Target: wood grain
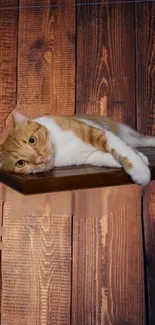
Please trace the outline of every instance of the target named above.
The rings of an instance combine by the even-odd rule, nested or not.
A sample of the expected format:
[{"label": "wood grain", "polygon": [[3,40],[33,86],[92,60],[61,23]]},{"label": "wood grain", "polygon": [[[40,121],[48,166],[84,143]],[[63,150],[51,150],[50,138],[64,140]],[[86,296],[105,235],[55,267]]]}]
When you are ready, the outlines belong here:
[{"label": "wood grain", "polygon": [[39,196],[25,197],[7,188],[4,209],[4,220],[5,234],[3,238],[4,248],[2,258],[3,283],[2,296],[2,325],[22,325],[20,324],[30,325],[34,324],[39,325],[50,325],[54,324],[63,325],[70,325],[70,292],[71,260],[71,193],[67,192],[63,194],[59,193],[59,197],[55,194]]},{"label": "wood grain", "polygon": [[145,317],[144,288],[143,260],[141,218],[141,189],[137,186],[132,185],[128,186],[91,190],[86,190],[76,191],[74,199],[75,205],[75,214],[73,218],[73,236],[74,240],[73,245],[72,298],[72,325],[112,325],[110,324],[121,325],[125,324],[132,325],[145,325]]},{"label": "wood grain", "polygon": [[[136,73],[137,77],[136,79],[137,83],[136,87],[137,101],[137,128],[146,134],[153,135],[155,134],[155,118],[154,114],[155,102],[155,40],[154,36],[155,32],[155,2],[145,2],[144,4],[137,3],[135,7],[136,11]],[[155,238],[155,230],[154,223],[155,213],[154,208],[155,184],[153,181],[144,194],[144,220],[145,242],[145,250],[146,254],[145,259],[146,275],[147,305],[147,316],[149,325],[155,325],[155,320],[154,301],[155,299],[155,282],[154,280],[155,264],[154,258],[155,254],[154,246]]]},{"label": "wood grain", "polygon": [[5,191],[5,187],[1,182],[0,187],[0,238],[1,236],[0,243],[0,251],[3,247],[3,245],[2,240],[1,240],[4,233],[3,220],[3,213],[4,201]]},{"label": "wood grain", "polygon": [[[135,126],[135,45],[134,40],[135,36],[134,29],[134,4],[130,3],[122,4],[118,3],[112,4],[105,3],[100,5],[82,6],[77,7],[77,108],[77,112],[94,113],[99,113],[104,115],[108,115],[116,120],[126,122],[130,125]],[[78,4],[82,4],[82,0],[78,0]]]},{"label": "wood grain", "polygon": [[146,275],[146,282],[147,294],[148,314],[149,325],[154,325],[155,323],[155,313],[154,309],[155,291],[155,276],[154,278],[155,270],[155,217],[155,182],[153,181],[147,189],[145,193],[144,200],[144,219],[145,241],[145,253]]},{"label": "wood grain", "polygon": [[[75,6],[62,7],[63,1],[59,1],[37,0],[37,8],[32,6],[32,1],[20,0],[19,23],[18,50],[18,99],[17,108],[24,113],[31,117],[47,114],[51,114],[55,115],[62,114],[70,114],[74,113],[75,83],[75,11]],[[75,1],[69,0],[68,3],[73,4]]]},{"label": "wood grain", "polygon": [[[3,218],[3,214],[4,200],[4,185],[2,184],[0,184],[0,238],[1,236],[0,241],[0,250],[2,250],[4,247],[2,240],[2,236],[4,235]],[[1,307],[1,303],[2,287],[2,280],[1,263],[1,252],[0,253],[0,305]],[[0,310],[0,325],[1,323],[1,308]]]},{"label": "wood grain", "polygon": [[0,3],[0,133],[5,124],[6,119],[14,106],[15,106],[16,102],[16,70],[17,52],[16,48],[17,48],[17,24],[18,10],[16,8],[8,10],[8,7],[13,6],[17,7],[18,1],[16,0],[9,0],[3,1],[1,0]]},{"label": "wood grain", "polygon": [[[72,292],[72,325],[145,325],[145,319],[142,246],[140,208],[141,188],[133,186],[90,190],[76,192],[73,202],[69,192],[53,194],[25,197],[5,187],[5,203],[3,207],[4,195],[0,199],[1,212],[4,211],[3,219],[5,228],[3,257],[2,261],[3,281],[2,304],[2,325],[69,325],[71,305],[71,225],[72,204],[75,203],[75,213],[73,221],[73,238],[75,239],[73,247]],[[81,0],[76,3],[82,5],[74,8],[75,0],[37,0],[34,8],[34,1],[26,0],[0,0],[0,98],[1,102],[0,115],[0,128],[4,126],[5,121],[17,101],[17,109],[31,117],[46,114],[74,114],[75,94],[76,87],[76,112],[82,112],[107,114],[118,121],[123,121],[134,127],[137,123],[138,129],[148,134],[154,133],[154,30],[155,4],[148,1],[142,4],[128,3],[124,4],[117,3],[109,4],[103,0],[99,6],[95,0],[93,5],[83,6]],[[122,184],[132,182],[124,172],[116,170],[112,172],[88,168],[83,169],[58,170],[54,175],[43,175],[38,178],[25,179],[0,173],[4,182],[28,194],[85,187]],[[154,195],[155,183],[148,188],[144,201],[145,221],[145,234],[150,321],[150,325],[155,325],[155,316],[153,302],[155,298],[154,267]],[[154,154],[151,150],[152,168],[152,176],[155,180]],[[20,6],[19,14],[18,43],[17,38],[18,2]],[[137,92],[137,114],[135,108],[136,90]],[[75,86],[75,68],[77,85]],[[88,0],[87,4],[93,1]]]},{"label": "wood grain", "polygon": [[[26,198],[6,187],[6,193],[3,218],[6,231],[4,241],[5,246],[2,261],[3,284],[2,299],[2,325],[19,325],[23,324],[30,325],[34,324],[43,325],[70,325],[70,278],[71,256],[71,200],[70,193],[48,195]],[[19,5],[18,42],[18,58],[16,52],[15,57],[18,68],[18,73],[17,95],[17,109],[31,117],[47,114],[74,114],[75,65],[74,56],[75,9],[75,7],[50,7],[54,2],[37,0],[36,9],[32,1],[20,0]],[[13,28],[11,33],[3,39],[9,40],[9,51],[3,54],[8,59],[14,57],[14,53],[11,41],[17,48],[17,41]],[[16,6],[16,1],[11,2],[6,1],[8,19],[3,27],[13,23],[12,11],[8,11],[9,5]],[[4,70],[2,75],[7,83],[7,75]],[[63,4],[61,0],[54,3]],[[10,104],[8,96],[6,105]],[[11,111],[6,108],[7,114]],[[2,118],[7,119],[4,113]],[[11,110],[12,108],[12,96],[11,98]]]},{"label": "wood grain", "polygon": [[146,1],[144,4],[140,3],[136,3],[136,77],[136,83],[137,113],[137,125],[138,129],[146,134],[155,135],[155,72],[155,36],[154,38],[155,30],[155,2],[150,2]]},{"label": "wood grain", "polygon": [[[18,1],[14,0],[7,0],[5,2],[0,0],[0,134],[5,126],[6,119],[11,111],[16,102],[16,59],[17,53],[16,49],[17,35],[17,22],[18,12],[15,8],[8,11],[8,6],[17,6]],[[4,231],[3,225],[2,227],[3,221],[3,215],[4,193],[4,186],[0,183],[0,251],[3,247],[2,238]],[[0,306],[1,304],[2,279],[1,268],[0,271]],[[1,262],[1,252],[0,254],[0,264]]]}]

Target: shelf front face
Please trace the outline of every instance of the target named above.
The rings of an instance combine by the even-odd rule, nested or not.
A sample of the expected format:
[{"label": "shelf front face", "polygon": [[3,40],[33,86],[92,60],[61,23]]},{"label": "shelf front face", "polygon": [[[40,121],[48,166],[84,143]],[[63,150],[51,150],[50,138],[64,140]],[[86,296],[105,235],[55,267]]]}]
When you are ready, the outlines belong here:
[{"label": "shelf front face", "polygon": [[[62,168],[58,168],[51,171],[47,173],[42,173],[35,175],[24,175],[18,174],[8,173],[1,171],[0,174],[0,181],[6,185],[23,194],[27,195],[32,194],[36,194],[49,192],[53,192],[73,190],[79,189],[92,188],[124,185],[133,183],[129,176],[125,172],[123,169],[105,168],[101,168],[89,166],[79,166],[81,167]],[[153,181],[155,178],[155,149],[149,148],[145,148],[141,151],[148,156],[150,163],[151,175]]]}]

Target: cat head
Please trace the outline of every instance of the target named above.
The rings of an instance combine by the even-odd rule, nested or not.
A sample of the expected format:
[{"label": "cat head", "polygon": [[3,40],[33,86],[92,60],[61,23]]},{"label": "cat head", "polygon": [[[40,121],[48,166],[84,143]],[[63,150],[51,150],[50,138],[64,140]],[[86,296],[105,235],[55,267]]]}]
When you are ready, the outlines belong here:
[{"label": "cat head", "polygon": [[13,116],[15,127],[14,131],[10,134],[7,137],[3,143],[0,147],[0,168],[6,171],[11,171],[11,172],[27,174],[32,173],[36,173],[50,170],[53,166],[54,162],[54,145],[51,141],[49,132],[47,128],[40,124],[34,121],[29,119],[16,111],[14,111]]}]

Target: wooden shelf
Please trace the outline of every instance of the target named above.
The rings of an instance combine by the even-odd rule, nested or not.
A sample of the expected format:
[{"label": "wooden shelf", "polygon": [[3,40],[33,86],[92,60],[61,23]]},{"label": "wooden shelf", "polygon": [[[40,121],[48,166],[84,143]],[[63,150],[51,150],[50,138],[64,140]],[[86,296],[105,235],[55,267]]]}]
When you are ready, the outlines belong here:
[{"label": "wooden shelf", "polygon": [[[6,185],[23,194],[27,195],[32,194],[36,194],[49,192],[53,192],[73,190],[79,189],[100,187],[115,186],[133,183],[129,176],[125,173],[123,169],[105,168],[101,168],[89,166],[79,166],[81,167],[63,168],[59,168],[47,173],[42,173],[35,175],[23,175],[3,172],[2,170],[0,173],[0,181]],[[146,154],[149,157],[152,180],[155,179],[155,148],[143,148],[142,152]]]}]

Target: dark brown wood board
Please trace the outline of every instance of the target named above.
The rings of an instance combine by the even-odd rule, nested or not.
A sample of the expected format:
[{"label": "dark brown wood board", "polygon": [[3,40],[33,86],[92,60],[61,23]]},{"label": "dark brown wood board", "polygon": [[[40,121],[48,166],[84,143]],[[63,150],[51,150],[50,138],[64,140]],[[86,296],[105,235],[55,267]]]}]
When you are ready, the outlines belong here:
[{"label": "dark brown wood board", "polygon": [[96,113],[110,116],[116,120],[127,122],[130,126],[135,126],[135,65],[135,44],[134,3],[127,3],[121,4],[116,2],[112,4],[107,2],[95,5],[87,5],[79,6],[83,1],[78,0],[77,13],[77,68],[76,73],[77,77],[76,92],[76,112]]},{"label": "dark brown wood board", "polygon": [[[144,3],[137,3],[135,7],[136,37],[136,76],[137,112],[137,126],[138,130],[143,132],[148,135],[155,135],[155,117],[154,113],[155,103],[155,37],[154,39],[155,31],[155,2],[150,3],[147,1]],[[147,297],[146,301],[147,311],[147,318],[150,325],[155,325],[155,310],[154,306],[155,296],[155,283],[154,279],[155,269],[155,261],[154,256],[155,252],[154,248],[155,236],[154,218],[155,218],[154,204],[155,182],[153,182],[147,190],[144,196],[144,230],[145,250],[146,254],[145,258],[146,276],[146,283]]]},{"label": "dark brown wood board", "polygon": [[146,276],[146,280],[147,298],[146,303],[147,301],[147,311],[149,323],[150,325],[154,325],[155,323],[154,300],[155,302],[155,247],[155,221],[154,223],[155,217],[155,182],[152,182],[145,193],[143,205],[144,224],[145,246],[145,256]]},{"label": "dark brown wood board", "polygon": [[155,116],[154,112],[155,104],[155,43],[154,39],[155,27],[155,2],[149,3],[146,1],[144,4],[140,3],[136,4],[135,18],[136,26],[135,33],[136,31],[136,90],[137,112],[137,127],[139,131],[143,132],[148,135],[155,135]]},{"label": "dark brown wood board", "polygon": [[132,325],[146,325],[145,320],[145,304],[144,285],[143,262],[142,234],[141,223],[141,188],[134,185],[100,189],[96,189],[76,191],[74,196],[75,210],[73,220],[73,260],[72,283],[72,325],[92,325],[108,325],[112,324],[117,325],[121,325],[125,324]]}]

